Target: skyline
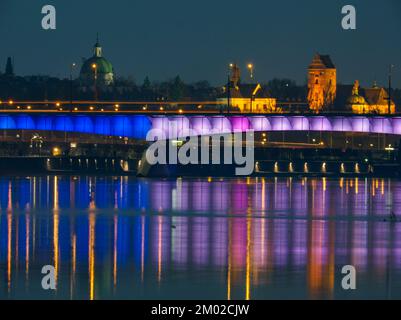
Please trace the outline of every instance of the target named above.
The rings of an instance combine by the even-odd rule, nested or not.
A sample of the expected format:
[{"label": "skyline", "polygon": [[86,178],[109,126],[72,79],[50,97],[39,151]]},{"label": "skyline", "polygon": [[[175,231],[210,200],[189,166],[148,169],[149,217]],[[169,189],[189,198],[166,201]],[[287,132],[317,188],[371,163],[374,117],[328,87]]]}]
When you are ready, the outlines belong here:
[{"label": "skyline", "polygon": [[[246,64],[252,62],[255,66],[255,79],[262,83],[274,78],[292,78],[300,85],[305,84],[306,70],[315,52],[330,54],[338,70],[338,79],[340,83],[352,84],[357,78],[363,86],[371,86],[375,79],[382,86],[387,86],[388,64],[394,64],[393,87],[401,87],[401,43],[386,38],[397,39],[397,30],[401,25],[401,5],[398,1],[388,0],[378,5],[371,1],[353,1],[357,11],[357,30],[346,31],[341,28],[341,8],[346,2],[323,3],[313,0],[305,1],[300,9],[295,6],[297,2],[290,0],[283,3],[269,3],[254,1],[250,4],[234,4],[231,0],[229,8],[225,2],[211,5],[211,1],[181,5],[176,0],[167,4],[159,2],[156,7],[142,1],[128,4],[118,0],[112,8],[106,1],[97,1],[95,18],[90,15],[93,3],[66,4],[59,0],[51,1],[57,10],[57,30],[45,31],[40,28],[42,2],[38,1],[6,1],[0,4],[0,37],[7,45],[0,53],[0,70],[4,71],[7,56],[13,56],[15,63],[15,72],[19,75],[31,75],[46,74],[62,78],[69,76],[69,65],[73,62],[81,64],[81,58],[90,56],[98,31],[105,56],[114,65],[117,76],[132,77],[140,84],[147,75],[151,80],[164,81],[178,74],[186,83],[206,79],[213,85],[219,85],[226,80],[229,62],[237,62],[242,68],[242,73],[246,79]],[[242,15],[249,6],[255,9],[256,5],[262,9],[253,11],[255,16]],[[238,25],[232,22],[232,31],[227,33],[220,27],[228,25],[228,21],[238,21]],[[290,23],[281,25],[283,15]],[[151,21],[151,17],[157,22],[153,24],[145,23]],[[264,13],[272,11],[276,13],[271,16]],[[75,78],[79,71],[75,70]]]}]

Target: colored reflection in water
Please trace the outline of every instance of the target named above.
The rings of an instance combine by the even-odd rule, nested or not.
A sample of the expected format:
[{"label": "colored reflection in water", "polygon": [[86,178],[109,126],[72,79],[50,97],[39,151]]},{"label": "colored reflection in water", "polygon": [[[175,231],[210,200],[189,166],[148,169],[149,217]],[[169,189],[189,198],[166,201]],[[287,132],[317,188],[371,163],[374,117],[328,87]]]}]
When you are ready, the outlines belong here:
[{"label": "colored reflection in water", "polygon": [[[141,298],[196,299],[249,299],[292,298],[330,299],[343,298],[400,298],[401,292],[401,224],[387,221],[392,212],[401,217],[401,181],[381,179],[274,178],[194,179],[160,180],[123,177],[38,177],[0,178],[0,272],[5,280],[0,282],[0,298],[69,299]],[[350,264],[355,266],[358,273],[358,290],[352,292],[341,289],[341,267]],[[46,291],[41,288],[41,268],[45,265],[54,265],[57,284],[57,291]]]}]

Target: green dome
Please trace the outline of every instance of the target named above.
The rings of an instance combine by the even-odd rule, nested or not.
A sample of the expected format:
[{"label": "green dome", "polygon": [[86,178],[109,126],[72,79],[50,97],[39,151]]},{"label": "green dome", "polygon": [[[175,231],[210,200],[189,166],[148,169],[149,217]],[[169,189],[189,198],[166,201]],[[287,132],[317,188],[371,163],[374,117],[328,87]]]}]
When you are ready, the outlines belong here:
[{"label": "green dome", "polygon": [[113,68],[112,64],[102,57],[98,57],[94,56],[85,61],[81,69],[81,74],[91,74],[94,72],[92,66],[94,64],[96,64],[98,74],[104,74],[113,73]]},{"label": "green dome", "polygon": [[354,83],[353,89],[352,90],[352,94],[347,100],[347,104],[350,105],[363,105],[367,104],[365,99],[363,96],[359,95],[359,82],[357,79]]},{"label": "green dome", "polygon": [[364,97],[359,95],[353,95],[348,98],[347,103],[349,105],[365,105],[366,103],[366,101]]}]

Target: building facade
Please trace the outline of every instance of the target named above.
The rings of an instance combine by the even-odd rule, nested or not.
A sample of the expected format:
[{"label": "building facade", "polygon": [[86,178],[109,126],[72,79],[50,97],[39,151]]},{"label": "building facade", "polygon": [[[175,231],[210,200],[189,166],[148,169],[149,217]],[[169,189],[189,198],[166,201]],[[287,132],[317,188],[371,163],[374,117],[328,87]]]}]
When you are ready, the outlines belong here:
[{"label": "building facade", "polygon": [[271,97],[265,88],[260,83],[252,83],[242,84],[240,77],[240,70],[238,66],[232,63],[231,68],[231,73],[229,83],[223,87],[223,91],[217,100],[222,104],[227,104],[229,99],[230,107],[238,110],[244,113],[267,113],[282,112],[277,107],[276,99]]},{"label": "building facade", "polygon": [[336,97],[337,77],[336,68],[329,55],[324,55],[316,54],[308,68],[308,92],[307,99],[311,110],[318,113],[324,109],[331,108],[333,105]]},{"label": "building facade", "polygon": [[389,104],[389,96],[387,92],[384,88],[379,87],[375,84],[370,88],[360,88],[358,79],[356,80],[353,87],[351,96],[347,100],[346,107],[348,111],[352,111],[353,113],[362,114],[372,113],[375,114],[384,114],[395,113],[395,105],[393,101]]}]

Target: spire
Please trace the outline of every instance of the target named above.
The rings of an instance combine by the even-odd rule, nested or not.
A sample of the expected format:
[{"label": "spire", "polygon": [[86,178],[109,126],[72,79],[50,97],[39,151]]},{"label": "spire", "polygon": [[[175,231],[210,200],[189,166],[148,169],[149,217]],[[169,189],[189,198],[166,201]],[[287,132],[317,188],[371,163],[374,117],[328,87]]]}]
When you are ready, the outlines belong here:
[{"label": "spire", "polygon": [[352,95],[357,96],[359,95],[359,82],[357,79],[354,83],[353,89],[352,91]]},{"label": "spire", "polygon": [[9,57],[8,56],[6,65],[5,74],[7,76],[14,76],[14,72],[13,65],[11,57]]},{"label": "spire", "polygon": [[94,47],[94,56],[97,57],[102,57],[102,47],[100,46],[99,39],[99,34],[97,33],[95,46]]}]

